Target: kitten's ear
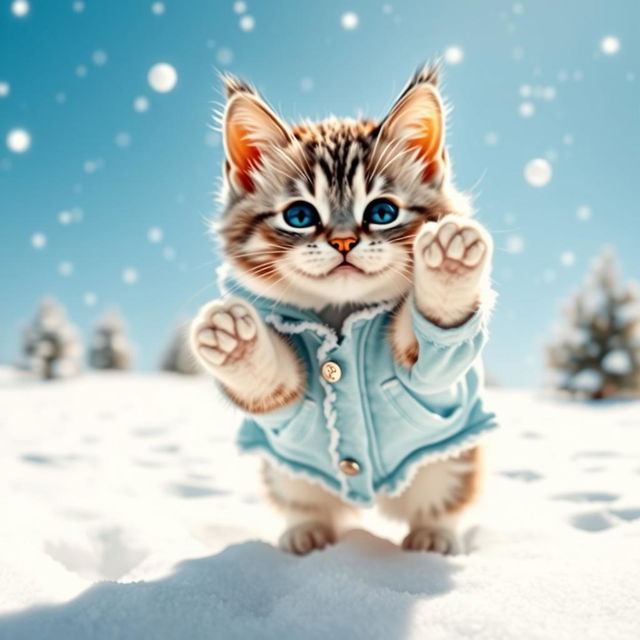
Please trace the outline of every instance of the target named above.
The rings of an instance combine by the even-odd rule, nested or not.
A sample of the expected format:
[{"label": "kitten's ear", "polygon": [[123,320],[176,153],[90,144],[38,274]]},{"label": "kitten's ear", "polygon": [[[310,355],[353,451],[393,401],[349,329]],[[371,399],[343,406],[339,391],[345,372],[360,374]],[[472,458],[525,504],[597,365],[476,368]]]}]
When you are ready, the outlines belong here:
[{"label": "kitten's ear", "polygon": [[253,191],[254,187],[251,172],[260,165],[261,157],[266,149],[273,145],[281,147],[289,142],[291,134],[286,126],[250,86],[231,76],[225,76],[224,81],[227,98],[223,119],[223,132],[226,160],[227,176],[233,188],[238,191]]},{"label": "kitten's ear", "polygon": [[409,148],[416,150],[418,158],[424,164],[423,181],[428,182],[441,177],[445,167],[446,157],[444,148],[445,128],[445,110],[437,86],[437,68],[426,67],[416,73],[396,101],[389,113],[380,125],[379,134],[390,143],[399,142],[399,147],[403,143]]}]

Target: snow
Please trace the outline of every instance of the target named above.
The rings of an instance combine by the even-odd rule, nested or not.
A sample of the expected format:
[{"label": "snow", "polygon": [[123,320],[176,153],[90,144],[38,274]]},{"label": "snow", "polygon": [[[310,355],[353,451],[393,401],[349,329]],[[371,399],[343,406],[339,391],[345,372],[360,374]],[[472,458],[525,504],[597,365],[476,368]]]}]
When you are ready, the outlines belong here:
[{"label": "snow", "polygon": [[134,99],[133,107],[135,111],[141,113],[146,112],[149,108],[149,102],[147,98],[143,96],[139,96]]},{"label": "snow", "polygon": [[160,243],[163,239],[164,235],[162,229],[158,227],[150,227],[147,233],[147,238],[149,242],[155,244]]},{"label": "snow", "polygon": [[178,75],[176,70],[171,64],[165,63],[157,63],[150,68],[147,78],[150,86],[153,90],[159,93],[167,93],[172,91],[176,86],[178,79]]},{"label": "snow", "polygon": [[29,150],[31,143],[31,136],[29,132],[24,129],[16,128],[9,131],[6,138],[6,143],[9,150],[15,153],[23,153]]},{"label": "snow", "polygon": [[46,246],[47,242],[47,238],[45,234],[39,232],[33,234],[31,238],[31,243],[33,247],[38,250],[42,249]]},{"label": "snow", "polygon": [[26,16],[30,11],[30,6],[28,0],[14,0],[11,6],[11,10],[14,16],[21,18]]},{"label": "snow", "polygon": [[590,207],[586,205],[580,205],[576,211],[576,217],[581,221],[585,221],[589,220],[592,216],[592,212]]},{"label": "snow", "polygon": [[132,267],[126,267],[122,272],[122,279],[125,284],[132,285],[136,283],[139,279],[139,275],[138,270]]},{"label": "snow", "polygon": [[154,2],[151,7],[151,10],[154,15],[163,15],[165,12],[166,8],[163,2]]},{"label": "snow", "polygon": [[524,171],[524,175],[526,182],[535,187],[542,187],[548,184],[552,177],[552,168],[549,162],[542,158],[534,158],[525,165]]},{"label": "snow", "polygon": [[563,251],[560,256],[560,261],[562,265],[566,267],[570,267],[574,265],[576,258],[574,252],[570,251]]},{"label": "snow", "polygon": [[7,82],[2,81],[1,83],[0,81],[0,98],[2,98],[7,97],[10,93],[10,84]]},{"label": "snow", "polygon": [[463,61],[464,57],[464,51],[461,46],[453,45],[448,47],[447,47],[444,53],[444,59],[447,64],[451,65],[455,65],[459,64]]},{"label": "snow", "polygon": [[232,441],[240,419],[238,413],[219,399],[208,377],[103,373],[63,382],[39,383],[0,371],[0,453],[4,479],[0,486],[0,637],[14,640],[80,638],[290,638],[476,638],[632,639],[638,637],[637,594],[640,589],[640,402],[564,403],[523,391],[491,390],[488,401],[498,412],[504,427],[488,444],[486,497],[465,524],[463,537],[468,553],[451,559],[428,553],[404,553],[396,546],[404,530],[366,511],[363,527],[344,534],[338,545],[304,558],[287,556],[271,546],[280,531],[280,520],[260,496],[259,463],[254,456],[238,456]]},{"label": "snow", "polygon": [[358,27],[359,23],[359,16],[354,12],[350,11],[342,14],[340,22],[343,29],[348,30],[354,30]]},{"label": "snow", "polygon": [[617,37],[612,35],[608,35],[601,40],[600,45],[601,51],[607,55],[614,55],[618,53],[620,49],[620,42]]},{"label": "snow", "polygon": [[233,61],[234,57],[233,53],[230,49],[226,48],[222,48],[218,50],[216,57],[218,63],[225,66],[230,65]]},{"label": "snow", "polygon": [[95,50],[92,55],[92,59],[93,63],[97,66],[102,66],[106,64],[108,59],[107,53],[102,50]]},{"label": "snow", "polygon": [[239,25],[242,30],[247,32],[252,31],[255,27],[255,18],[250,15],[243,15],[239,21]]},{"label": "snow", "polygon": [[629,352],[622,349],[614,349],[606,354],[602,362],[602,366],[605,371],[610,374],[623,376],[631,373],[633,369],[633,364]]},{"label": "snow", "polygon": [[525,244],[524,239],[521,235],[514,234],[507,237],[505,249],[507,253],[514,254],[519,254],[523,252]]}]

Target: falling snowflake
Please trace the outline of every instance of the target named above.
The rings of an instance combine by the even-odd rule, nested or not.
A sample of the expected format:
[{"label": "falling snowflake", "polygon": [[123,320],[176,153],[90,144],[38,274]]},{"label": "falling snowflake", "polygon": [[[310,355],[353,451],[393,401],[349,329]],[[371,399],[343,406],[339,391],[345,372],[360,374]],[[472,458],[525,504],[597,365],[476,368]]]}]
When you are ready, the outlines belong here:
[{"label": "falling snowflake", "polygon": [[151,7],[151,10],[154,15],[163,15],[165,12],[165,6],[163,2],[154,2]]},{"label": "falling snowflake", "polygon": [[172,261],[174,260],[176,256],[176,252],[174,248],[169,246],[168,246],[163,249],[163,254],[164,258],[168,261]]},{"label": "falling snowflake", "polygon": [[233,57],[234,59],[233,53],[230,49],[226,48],[222,48],[218,50],[216,57],[217,61],[221,65],[225,65],[223,66],[230,65],[233,61]]},{"label": "falling snowflake", "polygon": [[444,53],[444,59],[447,64],[451,65],[455,65],[459,64],[463,61],[464,57],[464,50],[459,46],[455,45],[447,47]]},{"label": "falling snowflake", "polygon": [[68,261],[62,261],[58,266],[58,273],[64,277],[68,277],[72,275],[74,271],[74,264]]},{"label": "falling snowflake", "polygon": [[14,15],[15,16],[20,18],[24,17],[28,14],[30,10],[30,6],[28,0],[14,0],[11,6],[11,10]]},{"label": "falling snowflake", "polygon": [[525,165],[524,172],[524,177],[527,183],[535,187],[542,187],[548,184],[552,177],[552,168],[549,162],[542,158],[534,158]]},{"label": "falling snowflake", "polygon": [[98,66],[102,66],[107,63],[108,57],[105,51],[101,50],[95,50],[92,55],[92,60],[94,64]]},{"label": "falling snowflake", "polygon": [[499,141],[499,137],[497,133],[495,132],[491,131],[486,133],[484,137],[484,141],[487,146],[495,146],[497,145]]},{"label": "falling snowflake", "polygon": [[44,233],[37,232],[39,233],[34,233],[31,237],[31,244],[33,248],[38,250],[42,249],[46,246],[47,242],[47,238]]},{"label": "falling snowflake", "polygon": [[10,93],[10,87],[9,83],[2,81],[4,82],[0,82],[0,97],[7,97]]},{"label": "falling snowflake", "polygon": [[519,235],[512,235],[507,238],[505,250],[511,254],[519,254],[523,252],[525,243],[523,237]]},{"label": "falling snowflake", "polygon": [[300,88],[302,92],[308,93],[314,89],[314,80],[310,77],[306,76],[300,79]]},{"label": "falling snowflake", "polygon": [[167,63],[157,63],[150,68],[147,76],[149,84],[154,91],[161,93],[168,93],[174,89],[178,80],[178,75],[175,68],[171,65]]},{"label": "falling snowflake", "polygon": [[24,129],[16,128],[8,132],[6,139],[6,143],[9,150],[15,153],[23,153],[29,150],[32,141],[30,133]]},{"label": "falling snowflake", "polygon": [[73,4],[72,6],[72,10],[77,13],[81,13],[85,10],[85,6],[84,2],[80,0],[76,0]]},{"label": "falling snowflake", "polygon": [[240,29],[246,32],[252,31],[255,27],[255,20],[253,16],[249,15],[245,15],[240,18],[239,23]]},{"label": "falling snowflake", "polygon": [[141,113],[146,112],[149,108],[149,100],[144,96],[139,96],[134,99],[133,105],[134,111]]},{"label": "falling snowflake", "polygon": [[246,2],[240,0],[235,2],[234,1],[233,9],[235,13],[240,14],[244,13],[247,9],[247,5]]},{"label": "falling snowflake", "polygon": [[119,132],[115,138],[115,142],[118,147],[125,148],[131,145],[131,135],[127,132]]},{"label": "falling snowflake", "polygon": [[91,307],[96,305],[98,300],[98,298],[96,294],[92,292],[86,292],[83,296],[83,301],[85,305]]},{"label": "falling snowflake", "polygon": [[524,102],[520,104],[518,111],[520,115],[524,118],[528,118],[532,117],[535,113],[535,105],[531,102]]},{"label": "falling snowflake", "polygon": [[125,284],[132,285],[136,283],[139,278],[138,270],[132,267],[126,267],[122,272],[122,279]]},{"label": "falling snowflake", "polygon": [[342,27],[346,30],[353,30],[357,28],[359,24],[359,16],[354,12],[350,11],[344,13],[341,17],[340,21]]},{"label": "falling snowflake", "polygon": [[58,220],[62,225],[66,225],[70,224],[73,220],[73,216],[71,212],[64,210],[66,211],[61,211],[58,215]]},{"label": "falling snowflake", "polygon": [[612,35],[608,35],[603,38],[600,43],[600,47],[602,52],[607,55],[614,55],[618,53],[620,49],[620,42],[617,37]]},{"label": "falling snowflake", "polygon": [[592,212],[590,207],[586,205],[580,205],[576,211],[576,217],[582,221],[586,221],[590,219],[592,215]]},{"label": "falling snowflake", "polygon": [[86,66],[84,65],[78,65],[75,70],[75,73],[78,77],[83,78],[87,76],[88,70]]},{"label": "falling snowflake", "polygon": [[55,99],[56,103],[61,104],[65,104],[67,100],[67,96],[64,92],[60,92],[56,94]]},{"label": "falling snowflake", "polygon": [[163,230],[157,227],[152,227],[148,230],[147,237],[149,242],[154,244],[159,243],[163,240]]},{"label": "falling snowflake", "polygon": [[564,134],[562,139],[562,143],[568,146],[572,145],[574,141],[573,136],[570,134]]},{"label": "falling snowflake", "polygon": [[564,251],[560,257],[560,261],[562,265],[566,267],[570,267],[574,265],[576,260],[575,254],[571,251]]},{"label": "falling snowflake", "polygon": [[519,92],[520,96],[524,98],[528,98],[531,97],[532,93],[532,87],[529,85],[520,85]]}]

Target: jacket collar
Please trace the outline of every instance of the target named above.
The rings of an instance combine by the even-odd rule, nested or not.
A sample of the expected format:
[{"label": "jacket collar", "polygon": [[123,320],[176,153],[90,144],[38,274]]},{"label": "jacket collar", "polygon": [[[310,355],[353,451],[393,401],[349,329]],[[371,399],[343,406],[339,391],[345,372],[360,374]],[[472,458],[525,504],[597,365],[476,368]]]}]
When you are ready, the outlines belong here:
[{"label": "jacket collar", "polygon": [[[319,315],[313,310],[301,308],[291,304],[282,302],[256,294],[244,286],[235,275],[228,264],[222,264],[217,271],[219,289],[223,295],[234,295],[247,300],[260,310],[265,317],[276,315],[291,325],[305,324],[312,325],[317,328],[322,328],[321,332],[335,334],[334,330],[323,322]],[[397,306],[399,300],[392,300],[371,305],[353,313],[345,319],[340,336],[348,335],[352,327],[357,321],[374,317]]]}]

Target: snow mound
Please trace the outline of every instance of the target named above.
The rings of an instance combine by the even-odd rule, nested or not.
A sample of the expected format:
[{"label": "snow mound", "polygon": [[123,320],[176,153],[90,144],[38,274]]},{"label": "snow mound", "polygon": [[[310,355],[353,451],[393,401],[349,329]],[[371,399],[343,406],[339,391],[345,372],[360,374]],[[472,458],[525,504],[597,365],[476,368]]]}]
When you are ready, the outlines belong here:
[{"label": "snow mound", "polygon": [[6,481],[0,484],[0,640],[112,639],[297,638],[390,639],[521,638],[565,640],[638,637],[637,594],[640,590],[640,402],[565,403],[552,401],[528,392],[492,390],[488,399],[505,426],[488,445],[486,498],[462,529],[465,554],[455,557],[402,552],[397,545],[405,530],[366,511],[363,527],[345,533],[336,546],[300,559],[273,548],[282,524],[261,497],[258,460],[237,455],[232,441],[241,416],[218,397],[210,380],[202,376],[138,375],[107,372],[67,381],[39,383],[2,371],[0,377],[0,461]]}]

